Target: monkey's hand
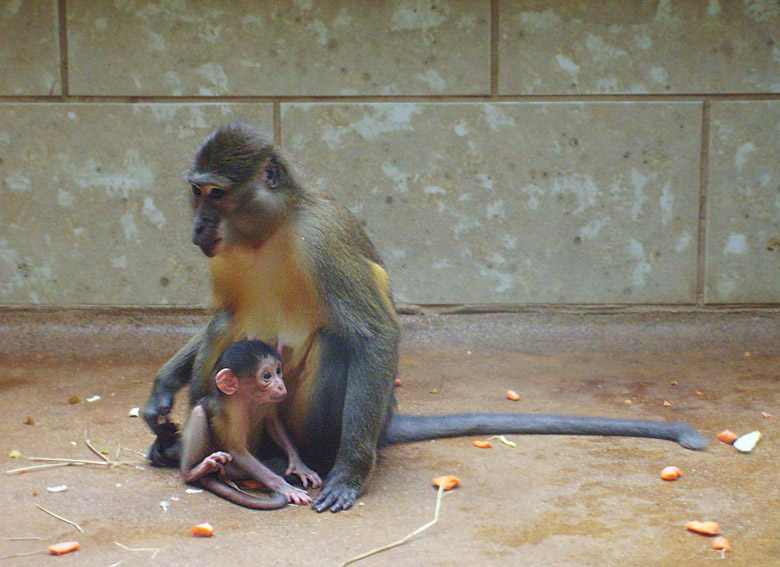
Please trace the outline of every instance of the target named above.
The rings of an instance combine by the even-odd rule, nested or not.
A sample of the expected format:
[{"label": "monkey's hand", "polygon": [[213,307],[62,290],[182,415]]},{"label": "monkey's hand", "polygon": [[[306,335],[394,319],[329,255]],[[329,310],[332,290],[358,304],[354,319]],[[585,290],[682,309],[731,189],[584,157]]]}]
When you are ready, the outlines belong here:
[{"label": "monkey's hand", "polygon": [[294,474],[300,478],[304,487],[308,487],[310,482],[312,488],[318,488],[322,486],[322,481],[319,475],[314,471],[310,469],[300,460],[291,460],[284,476],[288,476]]},{"label": "monkey's hand", "polygon": [[172,408],[174,398],[173,393],[164,391],[159,391],[155,388],[146,403],[142,411],[142,415],[147,424],[153,432],[159,436],[161,431],[165,429],[169,422],[168,416]]},{"label": "monkey's hand", "polygon": [[315,500],[312,508],[319,513],[329,509],[334,513],[351,508],[360,493],[361,487],[360,482],[350,478],[346,475],[331,474],[325,481],[324,487]]},{"label": "monkey's hand", "polygon": [[225,465],[232,460],[232,456],[228,453],[224,452],[215,452],[207,457],[191,471],[187,477],[187,482],[192,482],[200,478],[205,475],[217,472],[223,476],[225,473]]}]

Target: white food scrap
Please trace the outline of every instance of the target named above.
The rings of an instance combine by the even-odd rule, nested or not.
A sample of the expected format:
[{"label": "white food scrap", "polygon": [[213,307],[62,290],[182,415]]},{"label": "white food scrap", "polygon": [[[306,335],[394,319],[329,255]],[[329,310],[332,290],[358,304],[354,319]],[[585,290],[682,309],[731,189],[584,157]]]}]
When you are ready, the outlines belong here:
[{"label": "white food scrap", "polygon": [[750,433],[744,435],[738,438],[733,444],[735,448],[742,452],[748,452],[752,451],[761,437],[761,432],[757,430]]}]

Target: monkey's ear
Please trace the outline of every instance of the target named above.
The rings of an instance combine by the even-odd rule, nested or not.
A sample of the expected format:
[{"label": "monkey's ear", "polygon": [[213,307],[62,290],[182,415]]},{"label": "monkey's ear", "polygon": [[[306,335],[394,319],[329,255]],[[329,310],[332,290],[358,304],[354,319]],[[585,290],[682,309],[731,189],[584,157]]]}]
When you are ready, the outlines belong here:
[{"label": "monkey's ear", "polygon": [[234,393],[238,390],[238,379],[234,373],[229,369],[226,368],[219,371],[216,376],[216,384],[219,390],[226,395],[230,395]]},{"label": "monkey's ear", "polygon": [[270,188],[275,188],[279,183],[284,171],[283,167],[275,155],[272,154],[266,166],[265,173],[265,183]]}]

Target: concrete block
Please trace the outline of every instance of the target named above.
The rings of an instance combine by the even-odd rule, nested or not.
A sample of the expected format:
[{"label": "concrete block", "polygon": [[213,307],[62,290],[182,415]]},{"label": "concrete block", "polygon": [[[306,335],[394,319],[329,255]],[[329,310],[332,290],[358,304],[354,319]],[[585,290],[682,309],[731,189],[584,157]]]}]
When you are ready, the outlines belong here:
[{"label": "concrete block", "polygon": [[388,265],[398,302],[427,304],[598,303],[687,303],[695,300],[698,214],[701,105],[697,103],[467,103],[282,104],[282,137],[284,146],[303,178],[336,196],[363,220]]},{"label": "concrete block", "polygon": [[425,95],[489,93],[490,5],[486,0],[396,1],[375,3],[353,0],[261,2],[246,0],[207,4],[198,9],[187,3],[150,3],[143,0],[127,0],[120,2],[79,2],[68,6],[70,79],[73,94],[206,96],[225,95]]},{"label": "concrete block", "polygon": [[627,2],[612,0],[598,2],[533,0],[502,0],[500,4],[499,68],[499,89],[501,94],[724,93],[780,92],[780,7],[773,1],[734,2],[723,0],[692,2]]},{"label": "concrete block", "polygon": [[706,301],[714,303],[780,303],[780,161],[780,101],[766,102],[712,102],[711,113],[709,186],[707,203],[706,272]]},{"label": "concrete block", "polygon": [[205,263],[198,249],[190,243],[188,188],[182,178],[198,143],[217,125],[242,118],[270,129],[272,125],[272,105],[228,104],[6,104],[0,104],[0,221],[0,305],[101,305],[124,306],[204,304],[209,300]]},{"label": "concrete block", "polygon": [[60,57],[57,0],[17,0],[0,4],[0,95],[61,95]]}]

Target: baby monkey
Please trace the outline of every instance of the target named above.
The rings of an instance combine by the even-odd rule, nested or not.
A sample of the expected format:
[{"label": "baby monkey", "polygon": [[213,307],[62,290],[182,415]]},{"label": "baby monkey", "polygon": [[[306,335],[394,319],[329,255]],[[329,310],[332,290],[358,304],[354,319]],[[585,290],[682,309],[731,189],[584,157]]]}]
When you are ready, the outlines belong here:
[{"label": "baby monkey", "polygon": [[[318,474],[304,464],[277,414],[276,405],[285,398],[287,391],[283,380],[280,353],[266,343],[256,340],[234,342],[220,356],[215,367],[211,389],[193,406],[182,432],[181,474],[186,483],[200,486],[219,496],[244,507],[267,510],[284,507],[288,503],[309,504],[313,501],[306,491],[292,486],[253,456],[259,448],[265,431],[283,449],[288,458],[288,467],[284,475],[294,474],[300,477],[304,487],[320,488],[322,482]],[[221,477],[233,480],[255,479],[275,493],[268,498],[258,498],[239,491],[224,482]]]}]

